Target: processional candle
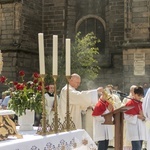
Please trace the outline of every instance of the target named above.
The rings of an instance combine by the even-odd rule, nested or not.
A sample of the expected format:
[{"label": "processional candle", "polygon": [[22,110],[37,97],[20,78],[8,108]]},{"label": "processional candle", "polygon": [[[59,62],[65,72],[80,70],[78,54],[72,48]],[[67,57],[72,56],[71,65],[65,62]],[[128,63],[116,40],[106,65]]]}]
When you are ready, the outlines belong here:
[{"label": "processional candle", "polygon": [[38,36],[39,50],[39,62],[40,70],[40,74],[45,74],[45,58],[44,55],[45,57],[44,52],[44,38],[42,37],[44,37],[43,33],[39,33]]},{"label": "processional candle", "polygon": [[53,75],[58,75],[58,36],[57,35],[53,35]]},{"label": "processional candle", "polygon": [[71,43],[70,45],[70,39],[66,39],[66,76],[70,76],[70,69],[71,63],[71,59],[70,56],[71,58],[70,51],[70,47]]}]

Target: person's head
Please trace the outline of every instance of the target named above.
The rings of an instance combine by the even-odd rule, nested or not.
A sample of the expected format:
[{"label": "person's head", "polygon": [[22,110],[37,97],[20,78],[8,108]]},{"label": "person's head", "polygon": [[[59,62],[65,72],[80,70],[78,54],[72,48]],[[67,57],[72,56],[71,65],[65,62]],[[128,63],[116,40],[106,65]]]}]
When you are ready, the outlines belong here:
[{"label": "person's head", "polygon": [[129,95],[132,96],[133,96],[134,92],[134,90],[137,86],[136,85],[132,85],[130,88],[130,92]]},{"label": "person's head", "polygon": [[147,89],[148,88],[148,84],[146,83],[144,83],[143,86],[144,89]]},{"label": "person's head", "polygon": [[69,82],[70,86],[71,86],[76,89],[80,86],[81,81],[81,77],[77,74],[75,73],[73,74],[72,74],[70,79]]},{"label": "person's head", "polygon": [[6,96],[6,93],[4,92],[2,92],[2,98],[3,100]]},{"label": "person's head", "polygon": [[48,89],[49,93],[54,93],[54,85],[52,84],[49,85],[49,91]]},{"label": "person's head", "polygon": [[107,91],[108,89],[111,95],[113,91],[113,85],[112,84],[108,84],[106,87]]},{"label": "person's head", "polygon": [[134,92],[133,97],[137,100],[141,100],[142,99],[144,95],[144,91],[142,87],[140,86],[134,88]]},{"label": "person's head", "polygon": [[101,100],[106,101],[108,97],[107,92],[108,91],[105,91],[101,93],[100,98]]}]

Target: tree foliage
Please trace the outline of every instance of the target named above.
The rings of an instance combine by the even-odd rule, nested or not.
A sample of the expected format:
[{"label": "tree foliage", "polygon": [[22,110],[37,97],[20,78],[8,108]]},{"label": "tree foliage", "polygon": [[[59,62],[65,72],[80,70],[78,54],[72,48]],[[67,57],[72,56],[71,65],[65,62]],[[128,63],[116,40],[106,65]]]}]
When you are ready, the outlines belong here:
[{"label": "tree foliage", "polygon": [[89,80],[93,80],[98,76],[98,72],[100,68],[99,67],[98,62],[95,58],[96,55],[99,55],[99,50],[96,46],[96,42],[97,43],[101,41],[97,39],[93,32],[89,33],[83,37],[81,37],[81,33],[80,32],[76,34],[75,41],[73,44],[71,51],[71,67],[72,73],[75,72],[79,74],[83,78],[85,78]]}]

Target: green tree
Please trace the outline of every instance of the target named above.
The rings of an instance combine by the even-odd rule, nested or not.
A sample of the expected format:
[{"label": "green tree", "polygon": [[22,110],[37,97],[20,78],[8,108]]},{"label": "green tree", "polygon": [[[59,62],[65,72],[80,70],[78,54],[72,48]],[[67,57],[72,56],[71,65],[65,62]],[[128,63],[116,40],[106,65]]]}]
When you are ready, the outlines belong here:
[{"label": "green tree", "polygon": [[[71,73],[77,73],[81,76],[82,80],[82,85],[81,83],[80,89],[87,87],[87,81],[90,81],[96,79],[98,75],[98,73],[100,69],[98,62],[98,61],[96,58],[97,55],[99,55],[99,50],[97,46],[96,48],[96,44],[101,41],[95,36],[93,32],[89,33],[83,37],[82,38],[80,31],[76,36],[74,42],[71,43]],[[58,85],[58,92],[64,86],[66,82],[65,73],[65,49],[64,51],[60,51],[62,52],[59,56],[59,70],[59,76],[57,82],[58,82],[57,87]]]}]

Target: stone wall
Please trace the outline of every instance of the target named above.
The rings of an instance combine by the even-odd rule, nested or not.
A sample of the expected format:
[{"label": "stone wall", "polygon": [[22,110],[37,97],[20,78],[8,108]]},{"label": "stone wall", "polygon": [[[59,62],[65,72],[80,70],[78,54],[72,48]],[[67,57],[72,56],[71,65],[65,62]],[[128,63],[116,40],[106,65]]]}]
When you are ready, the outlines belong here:
[{"label": "stone wall", "polygon": [[[11,78],[17,78],[17,72],[23,68],[29,74],[35,70],[38,70],[38,33],[43,32],[44,34],[44,43],[46,56],[50,56],[49,61],[51,65],[52,53],[52,35],[56,34],[59,38],[59,53],[65,50],[65,38],[71,38],[72,42],[76,33],[76,26],[79,20],[81,20],[86,16],[96,16],[102,20],[105,25],[105,50],[98,59],[101,69],[99,73],[99,76],[95,83],[103,86],[110,84],[119,85],[120,90],[125,90],[129,89],[130,84],[135,82],[134,78],[140,79],[132,74],[132,78],[125,77],[127,76],[133,68],[133,65],[126,66],[126,59],[125,54],[128,58],[130,55],[126,54],[128,52],[134,54],[134,50],[141,50],[145,52],[146,48],[146,60],[149,53],[150,44],[149,40],[150,36],[149,31],[150,22],[149,21],[148,15],[150,11],[148,0],[143,0],[139,1],[133,0],[105,0],[107,1],[99,0],[75,0],[38,0],[0,0],[0,43],[4,61],[4,67],[1,74],[7,75]],[[149,65],[146,65],[146,76],[143,76],[143,82],[150,82],[148,77],[149,71]]]},{"label": "stone wall", "polygon": [[8,3],[6,4],[1,4],[0,11],[0,39],[1,49],[15,49],[18,43],[18,42],[20,35],[19,35],[20,22],[17,14],[19,14],[20,17],[21,5],[20,3]]},{"label": "stone wall", "polygon": [[107,3],[106,8],[106,26],[107,30],[106,35],[107,46],[109,51],[112,52],[120,52],[121,54],[122,50],[121,47],[124,41],[124,0],[111,0]]},{"label": "stone wall", "polygon": [[[38,33],[43,31],[42,30],[42,4],[40,1],[32,0],[21,1],[19,0],[17,0],[12,1],[7,1],[7,4],[0,0],[0,6],[1,4],[0,11],[0,41],[1,49],[3,60],[3,68],[1,73],[5,76],[10,80],[17,80],[18,78],[18,72],[23,69],[26,73],[26,78],[30,78],[32,74],[35,70],[37,73],[39,69],[38,43]],[[1,89],[1,91],[9,87],[4,86]]]},{"label": "stone wall", "polygon": [[[136,49],[128,49],[123,51],[123,57],[124,73],[123,81],[124,85],[124,91],[128,92],[128,88],[132,85],[142,85],[142,87],[144,83],[148,83],[149,85],[150,81],[150,75],[149,77],[150,69],[150,47],[149,49],[147,48],[138,48]],[[134,57],[135,54],[138,54],[142,56],[144,53],[145,57],[143,61],[143,62],[141,58],[140,63],[141,61],[143,63],[138,64],[137,69],[140,69],[142,66],[142,68],[139,73],[141,74],[135,74],[135,65],[136,61]],[[144,75],[143,73],[142,75],[142,71],[145,71]]]},{"label": "stone wall", "polygon": [[64,40],[66,24],[65,19],[66,15],[65,14],[66,10],[65,5],[65,0],[57,0],[53,1],[49,0],[45,0],[44,2],[43,9],[43,31],[45,35],[45,50],[47,54],[51,56],[52,54],[52,41],[53,35],[58,35],[59,43],[59,50],[60,52],[63,48],[64,50]]},{"label": "stone wall", "polygon": [[100,58],[101,59],[100,64],[101,68],[98,79],[99,85],[105,86],[108,84],[118,85],[120,90],[124,89],[123,88],[123,81],[122,83],[123,77],[123,68],[122,49],[122,45],[124,41],[124,1],[122,0],[108,0],[110,1],[105,1],[105,15],[106,29],[105,42],[106,40],[105,46],[106,44],[105,51],[105,55]]}]

